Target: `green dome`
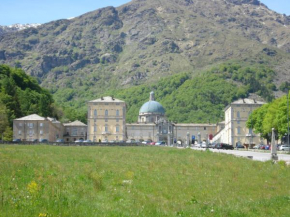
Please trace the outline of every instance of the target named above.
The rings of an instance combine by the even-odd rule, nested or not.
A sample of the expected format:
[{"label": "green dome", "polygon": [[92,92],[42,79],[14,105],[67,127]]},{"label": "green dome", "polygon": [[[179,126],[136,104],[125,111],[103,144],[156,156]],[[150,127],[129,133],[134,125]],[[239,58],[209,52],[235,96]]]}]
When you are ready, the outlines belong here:
[{"label": "green dome", "polygon": [[143,105],[139,111],[139,114],[144,113],[163,114],[163,115],[165,114],[165,110],[161,104],[159,102],[155,101],[149,101],[144,104]]}]

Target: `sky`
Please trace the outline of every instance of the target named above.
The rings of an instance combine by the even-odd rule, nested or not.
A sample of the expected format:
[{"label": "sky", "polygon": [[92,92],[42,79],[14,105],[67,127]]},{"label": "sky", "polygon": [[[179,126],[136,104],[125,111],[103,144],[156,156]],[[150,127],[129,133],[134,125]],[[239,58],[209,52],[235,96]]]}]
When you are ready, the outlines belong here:
[{"label": "sky", "polygon": [[[104,7],[109,6],[113,6],[117,7],[130,1],[131,0],[0,0],[0,25],[10,25],[18,23],[22,24],[31,23],[46,23],[54,20],[71,18],[72,17],[76,17],[85,13]],[[290,15],[290,0],[261,0],[261,2],[268,6],[271,9],[278,12],[283,14]]]}]

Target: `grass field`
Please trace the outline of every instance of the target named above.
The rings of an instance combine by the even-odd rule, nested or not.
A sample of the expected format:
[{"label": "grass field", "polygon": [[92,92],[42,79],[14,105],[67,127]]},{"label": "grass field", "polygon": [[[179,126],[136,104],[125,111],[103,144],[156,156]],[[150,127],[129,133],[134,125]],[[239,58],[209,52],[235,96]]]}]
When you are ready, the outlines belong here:
[{"label": "grass field", "polygon": [[282,161],[277,164],[258,162],[223,154],[195,151],[187,149],[181,150],[163,147],[67,147],[45,146],[18,146],[0,146],[0,216],[12,217],[17,216],[25,217],[50,216],[76,216],[80,217],[101,216],[232,216],[289,216],[290,210],[290,169]]}]

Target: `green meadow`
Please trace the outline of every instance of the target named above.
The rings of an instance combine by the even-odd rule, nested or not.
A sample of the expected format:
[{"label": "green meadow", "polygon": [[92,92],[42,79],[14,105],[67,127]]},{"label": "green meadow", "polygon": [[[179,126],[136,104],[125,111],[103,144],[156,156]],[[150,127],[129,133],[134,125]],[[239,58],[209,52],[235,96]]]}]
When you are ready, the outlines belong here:
[{"label": "green meadow", "polygon": [[269,162],[258,162],[229,155],[207,152],[161,147],[63,147],[39,145],[35,146],[3,145],[0,148],[0,216],[15,217],[43,217],[54,216],[58,217],[123,216],[218,216],[226,217],[231,216],[235,217],[242,216],[289,216],[290,210],[290,169],[283,161],[276,164]]}]

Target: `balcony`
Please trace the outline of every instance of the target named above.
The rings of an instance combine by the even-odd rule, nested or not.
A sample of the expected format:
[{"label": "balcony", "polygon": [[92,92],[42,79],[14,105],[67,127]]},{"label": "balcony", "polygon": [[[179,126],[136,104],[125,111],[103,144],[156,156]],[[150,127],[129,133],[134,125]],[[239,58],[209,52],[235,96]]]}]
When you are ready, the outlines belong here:
[{"label": "balcony", "polygon": [[245,137],[254,137],[256,135],[249,133],[245,135],[247,136]]}]

